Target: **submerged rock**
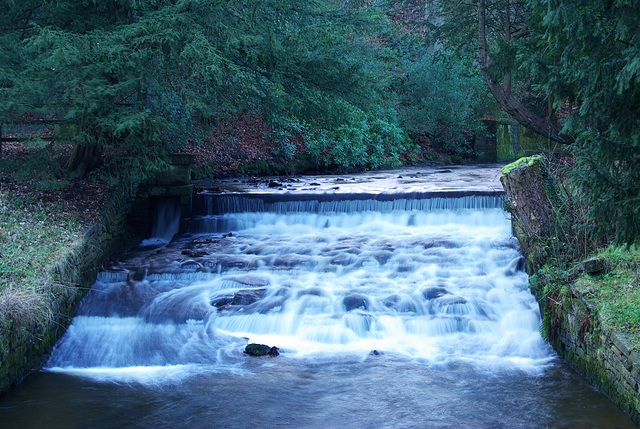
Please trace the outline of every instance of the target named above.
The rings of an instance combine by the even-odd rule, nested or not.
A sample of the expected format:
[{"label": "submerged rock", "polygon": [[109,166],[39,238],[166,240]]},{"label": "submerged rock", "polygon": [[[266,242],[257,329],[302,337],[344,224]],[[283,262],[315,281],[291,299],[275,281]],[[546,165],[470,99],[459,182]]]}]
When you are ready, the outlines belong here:
[{"label": "submerged rock", "polygon": [[295,298],[299,298],[305,295],[308,295],[322,297],[328,296],[327,292],[323,289],[319,287],[313,287],[298,291]]},{"label": "submerged rock", "polygon": [[186,249],[181,252],[182,256],[183,255],[191,257],[201,257],[208,256],[209,253],[207,251],[199,249]]},{"label": "submerged rock", "polygon": [[260,299],[265,295],[266,289],[253,289],[249,290],[240,290],[234,294],[232,301],[232,305],[248,305],[253,303]]},{"label": "submerged rock", "polygon": [[248,289],[244,290],[240,290],[235,293],[233,297],[223,297],[212,301],[212,305],[218,308],[218,311],[229,310],[237,310],[255,303],[259,300],[263,298],[266,292],[266,289]]},{"label": "submerged rock", "polygon": [[279,350],[276,346],[271,347],[267,345],[251,343],[246,346],[244,353],[253,356],[266,356],[266,355],[274,357],[279,355]]},{"label": "submerged rock", "polygon": [[250,276],[246,276],[236,277],[232,277],[229,279],[236,282],[248,286],[252,286],[263,287],[269,285],[269,280],[261,277],[254,276]]},{"label": "submerged rock", "polygon": [[401,296],[397,294],[392,295],[388,296],[382,300],[382,304],[389,308],[402,313],[413,313],[417,312],[417,308],[416,304],[412,301],[410,297],[405,296]]},{"label": "submerged rock", "polygon": [[451,297],[446,297],[439,300],[439,304],[442,306],[456,305],[461,304],[465,304],[469,302],[463,297],[459,296],[449,296]]},{"label": "submerged rock", "polygon": [[342,301],[346,311],[350,311],[358,308],[367,309],[368,307],[368,299],[363,296],[359,294],[351,294],[344,297]]},{"label": "submerged rock", "polygon": [[422,293],[425,299],[429,300],[438,298],[448,294],[450,293],[444,288],[438,287],[432,287],[423,290]]}]

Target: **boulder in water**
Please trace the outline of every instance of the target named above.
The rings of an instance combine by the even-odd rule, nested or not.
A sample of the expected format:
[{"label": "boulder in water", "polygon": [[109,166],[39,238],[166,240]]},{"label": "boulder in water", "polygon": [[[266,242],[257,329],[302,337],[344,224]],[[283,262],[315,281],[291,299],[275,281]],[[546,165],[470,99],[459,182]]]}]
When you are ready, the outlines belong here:
[{"label": "boulder in water", "polygon": [[186,249],[181,252],[182,256],[183,255],[191,257],[203,257],[209,255],[207,254],[209,253],[204,250],[200,249]]},{"label": "boulder in water", "polygon": [[400,295],[396,294],[394,294],[388,296],[382,300],[382,302],[386,307],[390,308],[394,308],[396,305],[401,299]]},{"label": "boulder in water", "polygon": [[317,296],[320,297],[327,296],[327,292],[323,289],[319,287],[311,287],[297,292],[296,297],[299,298],[305,295]]},{"label": "boulder in water", "polygon": [[243,276],[239,277],[233,277],[229,279],[232,280],[243,285],[248,286],[252,286],[263,287],[269,285],[269,280],[267,279],[255,276]]},{"label": "boulder in water", "polygon": [[217,307],[218,311],[231,310],[237,310],[253,304],[264,297],[266,289],[250,289],[248,290],[240,290],[235,293],[233,297],[224,297],[216,299],[211,302],[213,306]]},{"label": "boulder in water", "polygon": [[251,343],[246,346],[244,353],[253,356],[266,356],[266,355],[274,357],[279,355],[279,350],[276,346],[271,347],[267,345]]},{"label": "boulder in water", "polygon": [[413,313],[417,312],[417,308],[415,304],[410,297],[402,296],[395,294],[386,297],[382,302],[386,307],[394,310],[398,312],[407,313]]},{"label": "boulder in water", "polygon": [[234,305],[248,305],[252,304],[263,297],[267,289],[251,289],[249,290],[240,290],[235,293],[231,303]]},{"label": "boulder in water", "polygon": [[219,298],[213,301],[212,300],[212,305],[216,307],[220,310],[224,309],[226,307],[231,305],[233,298],[231,297],[222,297],[224,298]]},{"label": "boulder in water", "polygon": [[350,311],[358,308],[367,309],[368,307],[368,300],[363,296],[359,294],[350,294],[344,297],[342,301],[346,311]]},{"label": "boulder in water", "polygon": [[425,299],[429,300],[438,298],[448,294],[450,293],[444,288],[438,287],[429,287],[431,288],[423,289],[422,293]]},{"label": "boulder in water", "polygon": [[468,302],[464,297],[458,296],[449,296],[451,297],[446,297],[439,300],[439,304],[442,306],[456,305],[459,304],[465,304]]}]

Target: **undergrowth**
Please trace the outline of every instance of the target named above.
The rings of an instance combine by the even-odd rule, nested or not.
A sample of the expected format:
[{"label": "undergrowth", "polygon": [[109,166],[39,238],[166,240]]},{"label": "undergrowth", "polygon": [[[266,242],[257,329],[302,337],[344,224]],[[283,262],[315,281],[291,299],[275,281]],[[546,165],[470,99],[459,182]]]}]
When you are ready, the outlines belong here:
[{"label": "undergrowth", "polygon": [[[548,340],[554,343],[559,332],[562,309],[569,288],[577,288],[590,301],[596,303],[597,318],[608,330],[629,334],[635,350],[640,352],[640,251],[636,246],[623,247],[608,246],[614,237],[602,237],[593,233],[593,224],[587,220],[588,208],[580,198],[579,191],[573,184],[573,160],[569,158],[542,159],[539,165],[546,195],[553,212],[549,218],[550,234],[544,237],[530,237],[536,263],[532,268],[533,274],[530,278],[530,286],[547,304],[540,333]],[[593,258],[602,260],[606,269],[597,275],[581,274],[576,278],[571,270],[582,262]],[[586,321],[580,329],[586,329]],[[569,284],[575,279],[575,284]]]},{"label": "undergrowth", "polygon": [[52,146],[31,146],[18,156],[7,156],[0,159],[0,173],[3,178],[0,188],[0,327],[6,329],[12,325],[26,327],[48,322],[52,316],[50,308],[52,278],[50,272],[51,266],[73,242],[80,239],[85,227],[76,210],[42,198],[67,187],[69,182],[64,176],[59,161],[52,152]]},{"label": "undergrowth", "polygon": [[602,259],[606,265],[607,269],[604,273],[595,276],[583,275],[576,281],[576,285],[584,294],[587,298],[597,303],[597,310],[599,319],[614,331],[623,332],[629,334],[634,350],[640,353],[640,249],[633,247],[628,249],[624,247],[609,247],[599,253],[597,257]]}]

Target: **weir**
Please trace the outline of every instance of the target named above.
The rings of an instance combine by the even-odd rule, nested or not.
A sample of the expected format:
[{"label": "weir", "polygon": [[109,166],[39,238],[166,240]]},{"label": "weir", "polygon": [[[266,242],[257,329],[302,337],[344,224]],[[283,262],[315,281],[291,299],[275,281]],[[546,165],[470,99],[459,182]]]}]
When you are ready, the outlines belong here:
[{"label": "weir", "polygon": [[[273,344],[292,356],[337,352],[365,354],[374,350],[397,353],[434,362],[464,359],[483,364],[532,368],[549,360],[549,351],[538,333],[539,316],[536,302],[526,288],[527,278],[499,195],[473,195],[416,199],[383,197],[377,198],[308,200],[278,199],[279,195],[227,196],[202,196],[193,217],[182,222],[187,231],[166,248],[141,250],[120,260],[102,273],[47,367],[54,370],[106,367],[173,365],[209,362],[223,367],[236,361],[231,355],[245,341]],[[193,346],[194,337],[207,339]],[[157,341],[164,331],[171,336]],[[219,355],[225,349],[231,356]]]},{"label": "weir", "polygon": [[[35,401],[56,404],[47,410],[69,425],[98,426],[106,420],[111,425],[180,425],[242,427],[278,422],[284,427],[392,426],[423,427],[538,427],[597,424],[602,416],[623,428],[630,424],[626,417],[563,364],[539,334],[539,307],[527,287],[528,278],[499,192],[492,191],[442,193],[410,191],[388,193],[345,192],[341,193],[264,192],[216,194],[204,191],[195,197],[191,217],[181,219],[181,231],[168,243],[145,243],[108,261],[46,365],[40,382],[77,386],[81,394],[65,395],[63,402],[50,398]],[[242,352],[249,342],[279,347],[279,357],[250,358]],[[6,420],[24,426],[26,409],[40,390],[30,390],[29,402],[13,408],[4,403]],[[114,415],[113,408],[127,407],[131,413]],[[91,414],[64,411],[90,409]]]}]

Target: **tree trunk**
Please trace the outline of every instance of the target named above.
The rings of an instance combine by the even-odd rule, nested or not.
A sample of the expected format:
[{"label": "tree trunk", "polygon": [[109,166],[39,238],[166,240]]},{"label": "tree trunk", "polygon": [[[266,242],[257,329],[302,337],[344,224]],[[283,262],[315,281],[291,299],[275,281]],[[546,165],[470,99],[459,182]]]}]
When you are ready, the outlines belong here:
[{"label": "tree trunk", "polygon": [[101,162],[102,151],[98,144],[76,144],[69,160],[67,164],[67,168],[81,177],[83,177],[95,168]]},{"label": "tree trunk", "polygon": [[[484,80],[495,99],[504,111],[509,114],[522,125],[541,135],[560,143],[567,144],[571,143],[575,140],[572,136],[560,133],[562,128],[560,124],[548,117],[541,117],[530,110],[519,101],[511,92],[511,76],[508,74],[504,77],[502,86],[496,77],[490,75],[488,71],[490,60],[488,53],[488,47],[486,35],[486,9],[485,0],[478,0],[478,58],[481,71]],[[509,34],[505,34],[506,40],[509,43],[510,37],[510,12],[507,12],[506,17],[505,29]]]}]

